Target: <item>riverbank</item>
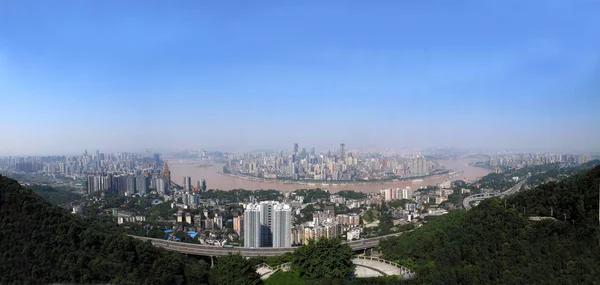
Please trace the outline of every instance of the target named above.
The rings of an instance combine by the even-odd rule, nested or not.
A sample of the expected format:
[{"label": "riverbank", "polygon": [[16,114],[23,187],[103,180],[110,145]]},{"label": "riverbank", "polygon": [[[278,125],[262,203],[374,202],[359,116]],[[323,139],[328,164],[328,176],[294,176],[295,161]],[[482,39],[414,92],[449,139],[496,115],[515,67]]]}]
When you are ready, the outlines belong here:
[{"label": "riverbank", "polygon": [[468,165],[474,160],[450,160],[440,161],[440,164],[445,166],[451,173],[418,179],[411,179],[407,180],[341,183],[332,183],[326,180],[322,183],[316,182],[286,181],[274,181],[262,180],[257,178],[249,179],[231,174],[222,173],[222,164],[214,164],[209,167],[196,167],[199,165],[206,165],[206,161],[180,160],[169,160],[169,164],[172,179],[177,182],[185,176],[191,177],[193,182],[203,179],[207,181],[207,185],[209,189],[218,189],[222,190],[241,189],[253,190],[268,189],[273,189],[283,191],[293,191],[298,189],[317,188],[326,189],[333,192],[345,190],[351,190],[369,193],[378,193],[380,189],[389,188],[399,188],[410,187],[414,189],[424,186],[435,185],[448,181],[461,180],[471,181],[486,175],[492,171]]}]

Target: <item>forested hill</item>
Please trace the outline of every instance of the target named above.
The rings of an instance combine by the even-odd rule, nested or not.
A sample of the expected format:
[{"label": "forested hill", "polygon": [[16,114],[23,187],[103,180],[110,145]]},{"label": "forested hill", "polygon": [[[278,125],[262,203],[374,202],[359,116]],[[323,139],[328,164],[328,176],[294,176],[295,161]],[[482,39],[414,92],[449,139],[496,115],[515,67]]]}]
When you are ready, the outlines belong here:
[{"label": "forested hill", "polygon": [[[400,237],[387,239],[380,243],[384,258],[397,261],[415,270],[418,274],[416,279],[408,281],[417,284],[598,284],[600,280],[600,235],[598,215],[598,198],[600,187],[600,165],[588,171],[574,175],[560,182],[551,182],[517,194],[503,200],[496,198],[486,200],[469,211],[454,211],[444,216],[433,218],[421,228]],[[531,221],[528,217],[537,216],[550,217],[541,221]]]},{"label": "forested hill", "polygon": [[180,254],[158,250],[149,243],[138,241],[117,232],[113,229],[102,224],[86,221],[76,215],[71,214],[45,200],[28,189],[23,188],[14,180],[0,175],[0,249],[0,284],[96,283],[129,284],[199,284],[207,282],[207,263]]}]

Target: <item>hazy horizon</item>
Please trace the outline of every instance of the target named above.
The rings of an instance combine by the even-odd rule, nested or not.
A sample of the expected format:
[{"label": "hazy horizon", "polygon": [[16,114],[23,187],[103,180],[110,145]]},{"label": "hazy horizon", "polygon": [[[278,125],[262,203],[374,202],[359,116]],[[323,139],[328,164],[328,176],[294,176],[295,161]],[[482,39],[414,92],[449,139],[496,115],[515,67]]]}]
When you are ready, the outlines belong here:
[{"label": "hazy horizon", "polygon": [[204,149],[228,151],[249,151],[257,149],[290,149],[295,141],[303,148],[336,149],[342,141],[349,148],[407,149],[412,148],[462,148],[584,152],[600,152],[600,37],[600,1],[545,0],[488,2],[489,1],[363,1],[306,1],[284,4],[269,1],[260,3],[202,4],[192,1],[173,3],[137,1],[29,1],[27,5],[19,1],[0,1],[0,5],[0,52],[0,156],[70,154],[96,151],[123,151]]}]

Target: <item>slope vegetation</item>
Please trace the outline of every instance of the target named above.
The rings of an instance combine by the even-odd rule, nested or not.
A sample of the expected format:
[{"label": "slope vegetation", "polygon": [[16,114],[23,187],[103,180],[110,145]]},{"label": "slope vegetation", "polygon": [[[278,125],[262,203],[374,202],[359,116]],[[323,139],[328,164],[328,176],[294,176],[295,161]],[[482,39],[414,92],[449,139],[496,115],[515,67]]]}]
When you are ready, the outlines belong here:
[{"label": "slope vegetation", "polygon": [[[560,182],[551,182],[502,200],[497,198],[486,200],[469,212],[457,211],[431,220],[424,226],[400,237],[387,239],[380,244],[384,258],[397,261],[417,271],[417,279],[407,282],[433,284],[591,284],[598,281],[600,274],[600,235],[598,215],[598,198],[600,187],[600,166],[570,177]],[[537,222],[530,221],[527,217],[536,216],[551,217],[555,217]]]},{"label": "slope vegetation", "polygon": [[57,206],[51,204],[30,190],[22,187],[14,180],[0,176],[0,249],[0,284],[21,284],[80,283],[149,284],[201,284],[207,281],[207,264],[180,254],[162,251],[155,248],[148,242],[141,242],[125,236],[106,224],[86,220],[66,212]]}]

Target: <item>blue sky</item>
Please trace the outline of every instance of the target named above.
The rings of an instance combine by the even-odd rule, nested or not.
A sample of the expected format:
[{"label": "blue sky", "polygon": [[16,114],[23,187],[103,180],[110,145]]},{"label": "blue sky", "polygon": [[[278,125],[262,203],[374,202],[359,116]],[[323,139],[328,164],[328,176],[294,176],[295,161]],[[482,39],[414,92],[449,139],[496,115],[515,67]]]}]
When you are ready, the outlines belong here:
[{"label": "blue sky", "polygon": [[257,1],[145,1],[6,1],[0,3],[0,154],[80,153],[83,149],[123,150],[203,148],[229,150],[249,150],[259,148],[290,148],[295,140],[305,147],[334,148],[343,140],[349,148],[366,147],[393,148],[442,147],[505,148],[535,150],[599,150],[600,122],[600,0],[419,1]]}]

